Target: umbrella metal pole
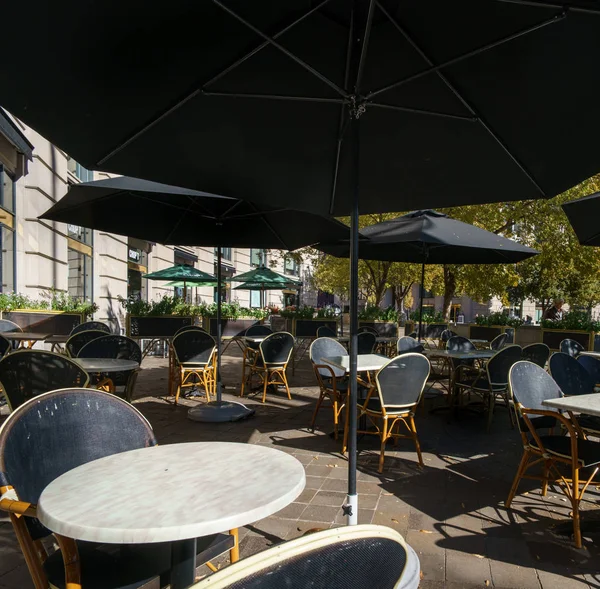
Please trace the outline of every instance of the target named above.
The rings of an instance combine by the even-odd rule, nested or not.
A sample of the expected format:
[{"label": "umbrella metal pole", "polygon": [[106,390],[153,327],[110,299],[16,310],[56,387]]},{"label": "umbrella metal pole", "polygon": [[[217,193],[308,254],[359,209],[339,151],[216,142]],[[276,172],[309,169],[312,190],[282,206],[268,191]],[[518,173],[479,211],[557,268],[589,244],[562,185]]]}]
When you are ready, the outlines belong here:
[{"label": "umbrella metal pole", "polygon": [[424,285],[425,271],[425,265],[423,262],[422,266],[420,292],[419,318],[418,341],[420,342],[422,339],[422,333],[423,311]]},{"label": "umbrella metal pole", "polygon": [[221,261],[222,253],[222,249],[220,245],[217,249],[217,327],[217,363],[216,386],[216,392],[217,402],[221,402],[222,398],[221,369],[221,334],[222,330],[221,321],[221,299],[222,277]]},{"label": "umbrella metal pole", "polygon": [[358,499],[356,487],[357,467],[357,391],[358,387],[357,374],[358,290],[358,254],[359,194],[359,119],[354,117],[351,121],[351,136],[353,159],[352,173],[353,177],[353,198],[350,227],[350,353],[349,374],[350,386],[349,405],[348,466],[348,493],[344,512],[347,517],[347,525],[358,525]]}]

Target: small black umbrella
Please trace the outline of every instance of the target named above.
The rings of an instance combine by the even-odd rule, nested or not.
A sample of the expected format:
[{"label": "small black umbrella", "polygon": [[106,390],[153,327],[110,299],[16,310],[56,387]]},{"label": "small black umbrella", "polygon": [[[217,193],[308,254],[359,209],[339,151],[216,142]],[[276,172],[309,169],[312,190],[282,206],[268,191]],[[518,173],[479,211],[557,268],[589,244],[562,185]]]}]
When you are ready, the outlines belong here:
[{"label": "small black umbrella", "polygon": [[[386,221],[369,226],[361,230],[360,257],[369,260],[422,263],[421,286],[424,281],[425,264],[497,264],[516,263],[537,254],[537,251],[511,240],[469,224],[453,219],[442,213],[431,210],[420,210]],[[339,257],[350,257],[350,247],[347,239],[337,244],[317,244],[316,248],[326,253]],[[419,338],[422,334],[422,317],[423,297],[420,296]]]},{"label": "small black umbrella", "polygon": [[[347,227],[334,219],[303,212],[256,205],[248,202],[128,177],[116,177],[108,179],[72,185],[65,196],[40,217],[45,219],[68,223],[167,244],[206,246],[217,246],[217,283],[221,285],[221,250],[222,246],[269,248],[292,250],[315,243],[321,239],[341,239],[347,235]],[[217,302],[217,375],[217,401],[199,406],[190,410],[189,417],[201,421],[224,421],[244,417],[249,413],[246,407],[238,403],[223,403],[221,396],[221,299],[219,295]]]},{"label": "small black umbrella", "polygon": [[583,198],[565,203],[562,207],[566,214],[572,227],[576,234],[580,244],[588,246],[600,246],[600,192],[598,192]]}]

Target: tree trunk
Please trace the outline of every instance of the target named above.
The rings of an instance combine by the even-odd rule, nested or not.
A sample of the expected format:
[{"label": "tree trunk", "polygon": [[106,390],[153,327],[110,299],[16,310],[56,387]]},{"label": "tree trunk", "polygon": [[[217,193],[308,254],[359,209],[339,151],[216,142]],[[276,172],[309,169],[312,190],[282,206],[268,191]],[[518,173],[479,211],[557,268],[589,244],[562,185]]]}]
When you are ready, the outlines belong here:
[{"label": "tree trunk", "polygon": [[453,271],[446,265],[443,266],[444,278],[444,290],[443,313],[444,321],[449,321],[452,300],[456,293],[456,277]]}]

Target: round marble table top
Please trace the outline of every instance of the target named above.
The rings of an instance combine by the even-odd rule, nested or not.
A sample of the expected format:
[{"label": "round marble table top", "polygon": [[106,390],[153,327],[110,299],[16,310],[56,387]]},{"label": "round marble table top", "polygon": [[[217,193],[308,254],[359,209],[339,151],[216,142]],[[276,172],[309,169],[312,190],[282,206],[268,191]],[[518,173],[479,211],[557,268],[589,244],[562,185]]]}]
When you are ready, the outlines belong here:
[{"label": "round marble table top", "polygon": [[134,370],[139,367],[139,363],[131,360],[104,358],[72,358],[78,364],[87,372],[100,372],[105,373],[118,372],[122,372]]},{"label": "round marble table top", "polygon": [[102,543],[148,543],[189,539],[227,531],[256,521],[275,513],[296,499],[305,486],[305,473],[301,462],[286,453],[259,445],[221,442],[203,442],[167,445],[135,450],[99,459],[78,467],[57,478],[44,489],[38,504],[38,519],[51,531],[71,538]]}]

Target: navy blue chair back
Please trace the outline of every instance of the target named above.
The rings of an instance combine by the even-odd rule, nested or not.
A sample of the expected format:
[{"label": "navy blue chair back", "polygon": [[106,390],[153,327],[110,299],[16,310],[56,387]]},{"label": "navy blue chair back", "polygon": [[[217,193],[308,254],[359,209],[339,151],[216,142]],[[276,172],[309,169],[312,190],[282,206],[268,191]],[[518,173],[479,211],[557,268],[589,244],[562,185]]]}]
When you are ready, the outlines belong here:
[{"label": "navy blue chair back", "polygon": [[181,333],[185,332],[186,331],[201,331],[207,333],[208,333],[205,329],[200,326],[196,325],[187,325],[178,329],[175,333],[173,337],[175,337]]},{"label": "navy blue chair back", "polygon": [[445,343],[452,337],[456,336],[457,334],[451,330],[447,329],[443,330],[440,336],[441,342]]},{"label": "navy blue chair back", "polygon": [[376,344],[377,335],[376,334],[370,331],[364,331],[357,334],[357,354],[372,354]]},{"label": "navy blue chair back", "polygon": [[11,321],[4,319],[0,319],[0,333],[10,333],[21,332],[23,331],[21,327],[15,323]]},{"label": "navy blue chair back", "polygon": [[90,330],[101,331],[107,334],[111,334],[111,328],[103,322],[95,321],[89,321],[81,324],[77,326],[71,331],[70,335],[72,336],[79,333]]},{"label": "navy blue chair back", "polygon": [[586,370],[593,380],[595,385],[600,384],[600,359],[593,357],[585,355],[578,355],[577,360],[580,364]]},{"label": "navy blue chair back", "polygon": [[397,344],[397,354],[400,355],[411,352],[418,353],[423,353],[424,349],[423,345],[413,338],[409,336],[403,336],[398,339]]},{"label": "navy blue chair back", "polygon": [[[326,364],[322,359],[327,357],[344,356],[348,356],[348,351],[342,344],[333,338],[325,337],[319,337],[312,342],[309,352],[310,359],[313,365],[322,365]],[[342,378],[347,372],[342,369],[329,365],[336,378]],[[319,368],[318,370],[321,375],[326,378],[331,377],[331,371]]]},{"label": "navy blue chair back", "polygon": [[139,345],[132,339],[125,336],[117,335],[106,335],[96,338],[81,348],[77,357],[86,358],[107,358],[131,360],[136,362],[141,363],[142,359],[142,353]]},{"label": "navy blue chair back", "polygon": [[273,330],[269,327],[265,325],[255,325],[248,328],[245,333],[246,336],[258,336],[269,335],[273,333]]},{"label": "navy blue chair back", "polygon": [[524,347],[522,350],[522,359],[528,361],[532,362],[545,369],[545,367],[550,355],[550,349],[546,344],[540,343],[535,343]]},{"label": "navy blue chair back", "polygon": [[594,379],[580,363],[573,357],[565,353],[559,352],[551,356],[549,364],[550,374],[562,391],[564,395],[569,396],[594,393],[595,384]]},{"label": "navy blue chair back", "polygon": [[0,358],[4,356],[12,347],[12,345],[10,341],[4,337],[5,336],[0,335]]},{"label": "navy blue chair back", "polygon": [[336,338],[338,334],[334,330],[327,326],[320,326],[317,330],[317,338],[325,337],[332,338]]},{"label": "navy blue chair back", "polygon": [[[449,351],[463,352],[476,351],[476,347],[468,338],[461,336],[453,336],[446,342],[446,349]],[[461,366],[473,367],[475,361],[471,359],[451,359],[452,368],[455,370]]]},{"label": "navy blue chair back", "polygon": [[365,333],[369,333],[374,334],[377,338],[378,334],[377,330],[372,327],[368,326],[362,326],[358,328],[357,334]]},{"label": "navy blue chair back", "polygon": [[210,362],[216,349],[216,341],[211,335],[204,331],[194,330],[187,330],[176,336],[173,340],[173,346],[178,362],[182,364],[187,363],[205,365]]},{"label": "navy blue chair back", "polygon": [[488,376],[488,380],[490,384],[499,385],[507,385],[510,368],[517,362],[521,360],[522,354],[522,350],[520,346],[516,345],[510,345],[498,351],[487,363],[486,367]]},{"label": "navy blue chair back", "polygon": [[546,400],[558,398],[563,396],[561,389],[555,380],[541,367],[529,361],[519,361],[512,366],[509,372],[509,389],[515,401],[519,403],[525,408],[534,410],[557,411],[557,410],[542,404]]},{"label": "navy blue chair back", "polygon": [[69,357],[73,358],[77,357],[81,349],[90,342],[97,338],[106,336],[106,332],[98,330],[84,330],[70,336],[65,345],[66,350]]},{"label": "navy blue chair back", "polygon": [[573,357],[575,357],[580,353],[585,350],[584,346],[583,346],[578,342],[572,339],[567,338],[562,340],[560,344],[560,352],[567,354]]},{"label": "navy blue chair back", "polygon": [[396,408],[409,407],[417,404],[419,400],[430,373],[430,364],[428,359],[420,353],[406,353],[391,360],[376,374],[376,381],[381,403],[386,408]]},{"label": "navy blue chair back", "polygon": [[89,376],[80,366],[65,356],[41,350],[19,350],[5,356],[0,362],[0,381],[10,408],[14,410],[30,399],[48,391],[62,388],[77,387],[86,387],[89,381]]},{"label": "navy blue chair back", "polygon": [[260,349],[263,361],[266,365],[271,364],[282,365],[288,362],[292,354],[295,340],[293,336],[287,332],[277,332],[270,335],[260,343]]},{"label": "navy blue chair back", "polygon": [[493,339],[490,344],[490,349],[495,350],[499,350],[504,347],[508,343],[509,337],[507,333],[502,333]]}]

